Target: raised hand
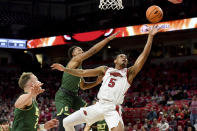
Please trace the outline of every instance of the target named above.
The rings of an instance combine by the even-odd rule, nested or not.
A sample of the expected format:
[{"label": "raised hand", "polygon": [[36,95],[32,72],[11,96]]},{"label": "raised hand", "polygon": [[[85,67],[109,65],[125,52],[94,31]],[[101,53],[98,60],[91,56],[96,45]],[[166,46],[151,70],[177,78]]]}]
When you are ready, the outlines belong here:
[{"label": "raised hand", "polygon": [[54,70],[55,69],[60,71],[64,71],[65,69],[65,67],[63,65],[56,63],[52,65],[51,64],[51,68]]},{"label": "raised hand", "polygon": [[49,121],[48,121],[44,124],[44,128],[47,129],[47,130],[58,126],[59,122],[57,119],[53,119]]},{"label": "raised hand", "polygon": [[109,40],[112,40],[121,32],[119,31],[115,33],[108,37]]},{"label": "raised hand", "polygon": [[161,28],[162,27],[157,26],[159,25],[155,25],[150,29],[149,34],[149,35],[153,36],[157,34]]},{"label": "raised hand", "polygon": [[45,90],[40,87],[44,84],[40,82],[36,82],[38,83],[33,83],[31,89],[30,93],[32,96],[36,96],[44,92]]}]

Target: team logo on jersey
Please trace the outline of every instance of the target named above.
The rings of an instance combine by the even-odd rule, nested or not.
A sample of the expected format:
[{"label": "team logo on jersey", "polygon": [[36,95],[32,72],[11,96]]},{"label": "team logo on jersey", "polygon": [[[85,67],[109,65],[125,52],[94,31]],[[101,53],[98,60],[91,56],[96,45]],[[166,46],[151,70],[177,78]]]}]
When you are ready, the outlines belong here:
[{"label": "team logo on jersey", "polygon": [[120,73],[116,72],[110,72],[110,76],[119,77],[123,77]]},{"label": "team logo on jersey", "polygon": [[84,109],[83,111],[84,115],[88,116],[87,115],[87,113]]}]

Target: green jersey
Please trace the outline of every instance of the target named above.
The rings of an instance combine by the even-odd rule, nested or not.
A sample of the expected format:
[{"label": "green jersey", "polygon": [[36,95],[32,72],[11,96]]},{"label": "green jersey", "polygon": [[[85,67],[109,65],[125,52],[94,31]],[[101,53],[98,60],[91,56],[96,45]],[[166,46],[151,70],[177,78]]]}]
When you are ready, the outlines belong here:
[{"label": "green jersey", "polygon": [[[61,86],[60,88],[63,88],[76,94],[77,95],[78,94],[80,79],[80,77],[74,76],[65,72],[63,74]],[[78,69],[80,69],[83,67],[79,66]]]},{"label": "green jersey", "polygon": [[98,121],[97,124],[97,131],[108,131],[108,127],[105,121],[105,120],[101,121]]},{"label": "green jersey", "polygon": [[32,105],[27,107],[26,109],[20,109],[16,108],[14,111],[14,120],[13,122],[12,131],[37,131],[39,116],[39,111],[37,102],[34,99],[32,102]]}]

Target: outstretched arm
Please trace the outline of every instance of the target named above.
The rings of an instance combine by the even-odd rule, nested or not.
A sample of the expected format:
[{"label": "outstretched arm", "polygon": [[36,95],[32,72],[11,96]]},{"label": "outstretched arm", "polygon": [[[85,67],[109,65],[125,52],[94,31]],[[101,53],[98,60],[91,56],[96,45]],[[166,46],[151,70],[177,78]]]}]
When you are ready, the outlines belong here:
[{"label": "outstretched arm", "polygon": [[53,64],[51,67],[52,69],[56,69],[60,71],[63,71],[75,76],[82,77],[91,77],[103,75],[107,68],[108,67],[102,66],[98,67],[94,69],[88,69],[84,70],[80,69],[69,69],[64,67],[63,65],[59,64],[55,63],[57,64]]},{"label": "outstretched arm", "polygon": [[129,82],[132,82],[133,79],[138,73],[142,68],[150,53],[151,47],[152,47],[152,43],[154,35],[158,32],[159,28],[157,26],[153,26],[153,27],[150,31],[148,37],[148,39],[143,51],[137,59],[133,66],[130,67],[128,71],[129,75]]},{"label": "outstretched arm", "polygon": [[103,76],[98,76],[97,80],[94,82],[84,82],[86,81],[82,78],[81,77],[80,87],[83,91],[84,90],[92,88],[100,84],[102,81]]},{"label": "outstretched arm", "polygon": [[82,54],[75,57],[75,60],[80,61],[82,61],[92,56],[102,49],[109,41],[114,39],[115,38],[118,33],[119,35],[119,32],[117,32],[115,33],[103,40],[98,43],[92,47],[87,51],[83,53]]}]

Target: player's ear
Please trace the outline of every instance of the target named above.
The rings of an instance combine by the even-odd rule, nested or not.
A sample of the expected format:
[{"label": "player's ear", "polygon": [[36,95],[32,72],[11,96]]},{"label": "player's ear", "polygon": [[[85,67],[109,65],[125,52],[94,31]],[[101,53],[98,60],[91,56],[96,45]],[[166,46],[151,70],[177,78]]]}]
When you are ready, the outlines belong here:
[{"label": "player's ear", "polygon": [[118,63],[117,62],[116,58],[114,61],[114,64]]},{"label": "player's ear", "polygon": [[74,49],[72,52],[72,56],[71,56],[72,58],[75,54],[74,53]]}]

